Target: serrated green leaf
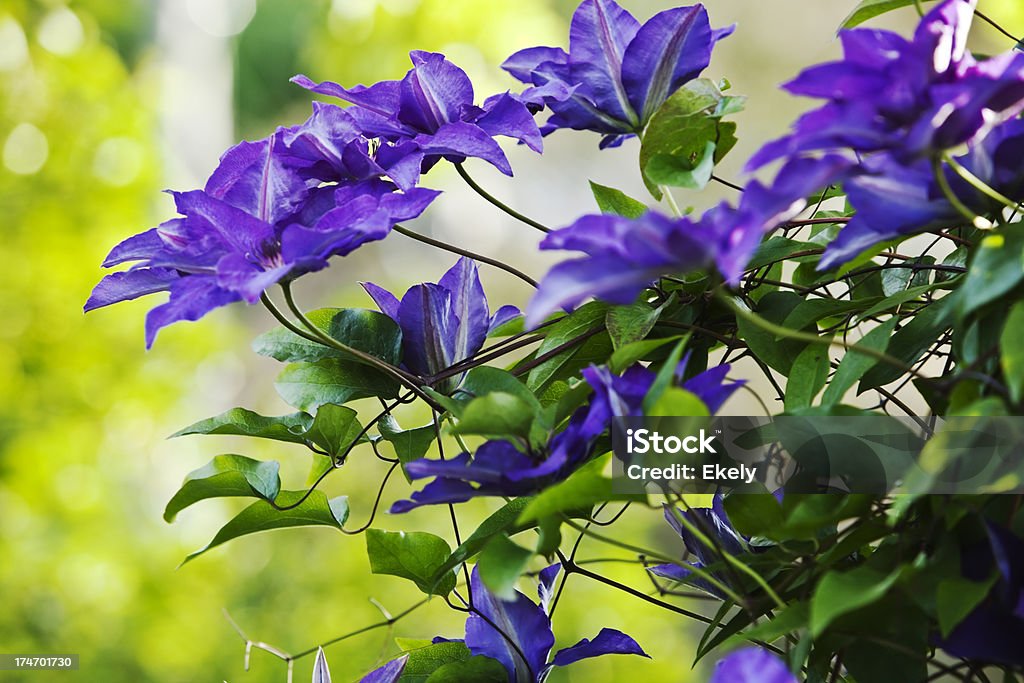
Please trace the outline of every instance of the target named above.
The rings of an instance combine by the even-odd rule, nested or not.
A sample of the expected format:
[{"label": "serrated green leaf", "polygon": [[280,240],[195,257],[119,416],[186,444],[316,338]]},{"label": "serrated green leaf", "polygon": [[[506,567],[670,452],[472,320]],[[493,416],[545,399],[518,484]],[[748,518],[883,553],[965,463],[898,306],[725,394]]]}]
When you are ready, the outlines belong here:
[{"label": "serrated green leaf", "polygon": [[619,190],[590,181],[590,186],[601,213],[623,216],[629,218],[637,218],[647,212],[648,208],[645,204],[631,197]]},{"label": "serrated green leaf", "polygon": [[201,500],[218,497],[261,497],[267,500],[274,500],[280,490],[279,464],[275,461],[264,462],[239,455],[217,455],[206,465],[193,471],[187,475],[182,486],[167,504],[163,515],[165,521],[172,522],[178,512]]},{"label": "serrated green leaf", "polygon": [[279,507],[294,505],[305,496],[305,500],[289,510],[279,510],[266,501],[258,501],[249,506],[222,527],[208,545],[186,557],[182,564],[187,563],[211,549],[228,541],[249,534],[276,529],[300,526],[325,526],[341,529],[348,517],[349,512],[347,496],[330,499],[321,491],[315,489],[307,496],[305,491],[280,491],[274,502]]},{"label": "serrated green leaf", "polygon": [[318,407],[325,404],[341,405],[351,400],[370,397],[396,398],[398,394],[398,384],[392,379],[369,366],[335,358],[331,358],[309,363],[293,363],[284,368],[275,382],[275,387],[282,398],[292,406],[308,412],[315,412]]},{"label": "serrated green leaf", "polygon": [[[386,315],[368,309],[349,309],[325,308],[309,312],[305,315],[320,331],[354,349],[365,352],[396,366],[401,360],[401,332],[396,322]],[[283,327],[278,327],[257,337],[251,345],[256,353],[284,362],[313,362],[329,358],[340,358],[355,362],[362,362],[356,357],[329,346],[318,343],[298,335]]]},{"label": "serrated green leaf", "polygon": [[369,529],[366,534],[366,545],[372,573],[397,576],[413,581],[425,594],[447,595],[455,588],[456,578],[452,571],[438,581],[434,581],[434,575],[451,554],[451,548],[445,540],[433,534],[425,532],[391,532],[375,529]]},{"label": "serrated green leaf", "polygon": [[172,438],[188,435],[234,435],[254,437],[301,444],[305,443],[304,434],[314,419],[307,413],[301,412],[275,417],[263,416],[243,408],[234,408],[219,415],[195,423],[171,435]]}]

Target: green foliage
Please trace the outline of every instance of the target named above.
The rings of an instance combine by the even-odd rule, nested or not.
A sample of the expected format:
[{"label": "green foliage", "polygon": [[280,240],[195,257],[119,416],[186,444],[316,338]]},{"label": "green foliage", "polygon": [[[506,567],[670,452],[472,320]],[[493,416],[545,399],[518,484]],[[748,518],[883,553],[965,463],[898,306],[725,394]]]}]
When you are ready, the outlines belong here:
[{"label": "green foliage", "polygon": [[646,205],[619,190],[590,181],[590,187],[598,206],[602,213],[623,216],[629,218],[636,218],[644,214],[648,209]]},{"label": "green foliage", "polygon": [[[322,332],[356,350],[365,352],[393,365],[397,365],[401,357],[401,331],[392,319],[381,313],[363,309],[324,308],[311,311],[305,314],[311,323]],[[252,344],[253,350],[258,354],[270,357],[282,362],[315,362],[330,358],[338,358],[356,362],[362,362],[357,358],[345,352],[298,335],[283,327],[277,327],[257,337]]]},{"label": "green foliage", "polygon": [[446,595],[454,589],[456,580],[454,572],[448,571],[435,579],[435,575],[451,554],[451,548],[444,539],[426,532],[388,532],[370,528],[366,533],[366,547],[372,573],[396,576],[413,581],[420,590],[429,595]]},{"label": "green foliage", "polygon": [[248,497],[256,496],[272,502],[276,498],[280,490],[279,462],[264,462],[238,455],[221,455],[215,457],[211,462],[187,475],[184,484],[168,503],[164,512],[164,520],[171,523],[179,511],[201,500],[219,497],[243,496]]},{"label": "green foliage", "polygon": [[281,398],[294,407],[309,412],[315,412],[319,406],[327,404],[343,404],[351,400],[371,397],[396,398],[398,394],[398,383],[380,371],[352,361],[330,358],[314,362],[288,364],[278,376],[275,386]]}]

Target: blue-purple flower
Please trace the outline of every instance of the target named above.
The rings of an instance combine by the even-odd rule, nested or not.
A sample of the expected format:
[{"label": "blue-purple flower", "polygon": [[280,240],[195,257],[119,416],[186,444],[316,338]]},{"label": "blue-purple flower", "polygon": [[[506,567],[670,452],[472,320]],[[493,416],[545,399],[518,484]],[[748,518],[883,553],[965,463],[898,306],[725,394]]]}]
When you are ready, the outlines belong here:
[{"label": "blue-purple flower", "polygon": [[364,137],[379,139],[397,147],[397,153],[406,163],[405,170],[411,170],[409,151],[415,149],[425,170],[442,157],[458,163],[468,157],[481,158],[491,163],[508,176],[513,174],[509,162],[493,136],[505,136],[521,141],[537,152],[542,150],[541,135],[531,113],[523,103],[506,93],[489,98],[480,106],[474,105],[474,89],[467,74],[439,53],[414,51],[409,54],[414,67],[399,81],[382,81],[369,86],[359,85],[349,88],[328,81],[317,83],[302,75],[292,78],[293,82],[316,93],[339,98],[352,104],[346,111],[356,122]]},{"label": "blue-purple flower", "polygon": [[755,180],[748,186],[736,209],[724,203],[706,212],[700,219],[667,217],[655,211],[649,211],[637,219],[611,215],[587,215],[566,228],[550,233],[541,243],[541,249],[564,249],[584,252],[587,256],[563,262],[553,267],[543,279],[527,310],[526,325],[532,328],[558,309],[574,306],[593,296],[615,304],[631,304],[640,292],[663,275],[676,275],[715,267],[731,284],[736,282],[767,232],[795,216],[806,207],[806,196],[845,173],[852,163],[838,155],[829,155],[821,159],[794,159],[782,169],[770,189]]},{"label": "blue-purple flower", "polygon": [[[326,186],[309,171],[318,162],[291,164],[299,140],[284,128],[268,138],[255,142],[243,142],[227,151],[203,190],[172,193],[180,216],[117,244],[102,264],[106,267],[132,262],[130,270],[109,274],[97,285],[85,306],[85,311],[161,291],[170,291],[170,301],[149,311],[146,322],[146,347],[151,346],[159,329],[179,320],[197,320],[213,309],[242,299],[254,304],[271,284],[326,267],[330,256],[344,256],[366,242],[384,238],[395,223],[417,217],[437,195],[436,191],[416,187],[401,193],[393,183],[372,176],[356,180],[343,153],[334,159],[324,147],[321,167],[333,167],[333,173],[346,173],[350,183]],[[361,156],[358,149],[348,148],[343,137],[335,141],[346,148],[351,159]]]},{"label": "blue-purple flower", "polygon": [[951,655],[971,660],[992,662],[1013,666],[1024,666],[1024,653],[1019,645],[1024,639],[1024,541],[1002,526],[985,521],[986,538],[980,543],[965,549],[962,555],[962,573],[965,579],[980,582],[986,581],[997,571],[997,580],[987,597],[958,624],[946,638],[936,638],[936,644]]},{"label": "blue-purple flower", "polygon": [[502,67],[520,81],[532,85],[520,97],[533,105],[546,105],[553,113],[541,131],[546,134],[560,128],[595,131],[604,134],[601,147],[617,146],[627,137],[641,133],[653,114],[675,90],[698,76],[709,65],[714,43],[732,33],[734,27],[712,29],[705,9],[701,4],[662,11],[643,24],[612,0],[584,0],[575,11],[570,28],[569,51],[551,47],[528,48],[512,55]]},{"label": "blue-purple flower", "polygon": [[784,662],[771,652],[759,647],[745,647],[731,653],[718,662],[709,683],[798,683],[798,679],[789,671]]},{"label": "blue-purple flower", "polygon": [[809,68],[784,87],[793,94],[825,99],[827,104],[799,118],[791,134],[766,146],[750,160],[748,168],[757,168],[777,158],[817,150],[851,149],[861,154],[886,150],[902,163],[981,139],[998,124],[1015,116],[1024,108],[1024,53],[1015,51],[978,63],[965,47],[976,0],[944,0],[923,18],[911,41],[889,31],[862,29],[843,31],[840,36],[844,49],[844,60]]},{"label": "blue-purple flower", "polygon": [[[605,367],[591,367],[583,371],[583,376],[594,392],[588,404],[576,410],[563,430],[553,436],[542,452],[522,451],[509,441],[493,440],[482,444],[473,456],[466,452],[447,460],[420,459],[406,464],[406,471],[411,479],[436,478],[415,494],[410,499],[393,503],[391,513],[402,513],[424,505],[464,502],[478,496],[515,496],[531,494],[566,478],[593,457],[596,438],[610,428],[612,419],[618,417],[637,417],[643,415],[643,401],[654,383],[655,374],[643,366],[635,365],[618,377]],[[722,364],[681,383],[682,388],[695,393],[713,413],[743,383],[725,381],[730,366]],[[683,373],[686,363],[685,359],[678,367],[677,377]]]},{"label": "blue-purple flower", "polygon": [[[572,646],[552,653],[555,642],[549,611],[553,588],[561,567],[556,563],[542,571],[538,588],[539,604],[517,590],[514,599],[506,601],[493,594],[482,581],[476,568],[472,572],[470,584],[474,610],[466,620],[464,642],[472,655],[489,657],[501,663],[508,673],[509,683],[542,683],[553,668],[567,666],[581,660],[611,654],[626,654],[649,657],[634,639],[614,629],[604,628],[592,639],[584,639]],[[376,683],[394,683],[404,670],[404,662],[395,659],[362,680]]]},{"label": "blue-purple flower", "polygon": [[[479,277],[477,265],[473,260],[463,257],[435,283],[424,283],[411,287],[400,299],[373,283],[361,283],[382,312],[397,322],[403,334],[403,364],[412,372],[427,379],[472,356],[481,349],[489,332],[518,315],[518,309],[513,306],[502,306],[492,317]],[[460,380],[457,375],[445,384],[446,390],[453,390]]]},{"label": "blue-purple flower", "polygon": [[[689,563],[693,568],[702,569],[722,561],[721,553],[727,553],[734,556],[747,552],[747,539],[738,533],[732,525],[724,508],[722,495],[715,493],[711,507],[680,510],[666,506],[663,514],[670,525],[682,539],[687,550],[695,559]],[[721,598],[726,598],[713,584],[700,577],[694,576],[692,571],[680,564],[669,563],[649,567],[648,571],[657,576],[679,582],[686,582]],[[710,547],[704,543],[681,521],[680,516],[718,546]]]}]

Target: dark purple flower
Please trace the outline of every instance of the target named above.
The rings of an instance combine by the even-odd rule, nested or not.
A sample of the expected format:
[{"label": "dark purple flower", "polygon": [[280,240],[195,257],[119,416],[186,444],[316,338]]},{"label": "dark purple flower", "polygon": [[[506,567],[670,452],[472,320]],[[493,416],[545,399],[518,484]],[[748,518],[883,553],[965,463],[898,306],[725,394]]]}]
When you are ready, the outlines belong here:
[{"label": "dark purple flower", "polygon": [[983,138],[994,126],[1015,116],[1024,108],[1024,53],[1012,52],[978,63],[965,47],[976,0],[944,0],[924,17],[911,41],[889,31],[858,29],[841,32],[845,59],[809,68],[784,87],[793,94],[825,99],[827,104],[799,118],[790,135],[767,145],[747,165],[753,170],[777,158],[817,150],[849,149],[862,154],[886,150],[903,163]]},{"label": "dark purple flower", "polygon": [[587,256],[563,262],[553,267],[543,279],[527,310],[526,326],[534,327],[557,309],[574,306],[593,296],[617,304],[631,304],[642,290],[663,275],[675,275],[716,267],[729,282],[736,283],[766,232],[795,216],[806,207],[806,196],[841,176],[852,163],[837,155],[829,155],[821,159],[795,159],[784,166],[770,189],[755,181],[749,184],[736,209],[724,203],[707,211],[698,221],[689,217],[673,218],[651,211],[636,219],[610,215],[591,215],[581,218],[569,227],[550,233],[541,243],[541,249],[564,249],[584,252]]},{"label": "dark purple flower", "polygon": [[717,664],[709,683],[798,683],[798,679],[790,672],[783,661],[767,650],[757,647],[745,647],[729,654]]},{"label": "dark purple flower", "polygon": [[[410,499],[393,503],[391,513],[402,513],[424,505],[464,502],[478,496],[515,496],[531,494],[566,478],[593,457],[596,439],[610,427],[612,419],[618,417],[635,417],[643,415],[643,401],[654,383],[655,373],[636,364],[618,377],[605,368],[593,366],[583,371],[583,376],[594,391],[589,403],[575,411],[564,429],[552,437],[542,452],[523,452],[507,440],[491,440],[479,447],[474,456],[464,453],[447,460],[420,459],[406,464],[406,473],[413,479],[436,477],[420,491],[414,493]],[[723,364],[681,383],[682,388],[695,393],[714,412],[743,382],[725,382],[729,366]],[[685,368],[685,359],[677,369],[680,376]]]},{"label": "dark purple flower", "polygon": [[[592,640],[585,639],[550,656],[555,640],[543,595],[550,593],[560,565],[554,565],[543,572],[540,590],[541,604],[535,603],[518,590],[511,601],[502,600],[487,589],[475,567],[471,577],[471,588],[475,607],[480,614],[472,613],[466,621],[465,642],[472,654],[490,657],[502,663],[509,673],[509,681],[517,683],[535,683],[545,679],[550,669],[556,666],[566,666],[580,660],[609,654],[632,654],[648,657],[639,645],[630,637],[613,629],[605,628]],[[493,625],[498,625],[503,632],[497,631]]]},{"label": "dark purple flower", "polygon": [[714,43],[732,33],[734,27],[712,30],[705,7],[699,5],[670,9],[657,14],[642,25],[627,11],[611,0],[584,0],[575,11],[571,22],[568,52],[560,48],[542,47],[527,48],[513,55],[501,66],[519,80],[532,86],[521,95],[525,102],[549,107],[553,113],[542,130],[544,135],[560,128],[595,131],[604,134],[601,147],[615,146],[631,135],[640,134],[653,114],[675,90],[695,78],[709,65]]},{"label": "dark purple flower", "polygon": [[473,86],[465,72],[438,53],[414,51],[409,54],[414,67],[399,81],[382,81],[370,86],[358,85],[348,89],[327,80],[319,84],[302,75],[292,78],[293,82],[314,92],[339,98],[353,104],[346,111],[356,122],[361,133],[368,138],[377,138],[399,147],[398,155],[408,164],[408,148],[402,143],[412,143],[427,168],[443,156],[457,163],[470,156],[484,159],[509,176],[513,173],[507,159],[493,137],[501,135],[517,139],[538,152],[542,149],[541,133],[527,107],[507,93],[489,98],[480,106],[475,106]]},{"label": "dark purple flower", "polygon": [[[419,284],[409,289],[400,300],[391,293],[372,283],[362,283],[363,287],[383,312],[398,323],[403,333],[403,362],[409,370],[424,377],[430,377],[475,354],[483,345],[489,332],[518,315],[519,311],[513,306],[503,306],[492,316],[479,278],[478,269],[473,260],[463,257],[435,283]],[[448,389],[453,390],[458,383],[458,376],[449,381]]]},{"label": "dark purple flower", "polygon": [[985,526],[987,538],[981,543],[965,549],[962,558],[962,573],[965,579],[981,582],[990,578],[995,570],[999,577],[987,597],[960,622],[946,638],[936,638],[936,645],[955,657],[1014,666],[1024,665],[1024,652],[1019,645],[1024,639],[1024,541],[1004,527],[986,521]]},{"label": "dark purple flower", "polygon": [[133,268],[106,276],[96,287],[85,306],[86,311],[160,291],[170,291],[170,301],[149,311],[146,323],[146,347],[151,346],[159,329],[178,320],[196,320],[213,309],[242,299],[254,304],[271,284],[326,267],[329,257],[346,255],[364,243],[385,237],[396,222],[417,217],[439,192],[417,187],[401,193],[394,184],[374,177],[345,185],[322,185],[320,180],[296,171],[278,151],[287,133],[283,130],[262,141],[241,143],[227,151],[203,190],[172,193],[180,216],[116,245],[102,265],[108,267],[134,261]]},{"label": "dark purple flower", "polygon": [[[818,267],[822,270],[842,264],[868,248],[885,241],[955,224],[964,219],[941,190],[930,162],[924,159],[907,164],[899,164],[887,153],[866,158],[854,176],[844,184],[848,199],[856,211],[851,220],[828,245]],[[1024,154],[1024,120],[1017,119],[1001,125],[963,155],[956,158],[961,165],[988,185],[1007,197],[1016,198],[1024,196],[1024,170],[1019,162]],[[980,216],[1002,209],[1002,205],[964,181],[953,169],[946,166],[942,170],[951,188],[963,204]]]},{"label": "dark purple flower", "polygon": [[[747,540],[734,529],[724,508],[722,495],[715,493],[711,508],[693,508],[681,510],[665,506],[664,514],[667,521],[682,539],[687,550],[695,559],[689,563],[692,567],[701,569],[722,561],[721,552],[736,556],[747,551]],[[724,599],[725,597],[714,585],[700,577],[695,577],[689,569],[678,564],[664,564],[653,566],[648,569],[652,574],[675,581],[685,582]],[[717,544],[717,548],[711,547],[700,541],[695,534],[680,521],[680,515],[708,538]],[[724,577],[716,576],[720,580]]]},{"label": "dark purple flower", "polygon": [[[595,638],[582,640],[551,655],[555,642],[549,611],[550,601],[562,565],[554,564],[541,571],[538,592],[540,603],[536,603],[518,590],[512,600],[503,600],[491,592],[482,581],[476,568],[472,571],[470,582],[474,610],[466,620],[464,643],[473,656],[485,656],[500,662],[507,671],[510,683],[542,683],[554,667],[567,666],[580,660],[611,654],[628,654],[649,657],[634,639],[614,629],[603,628]],[[386,664],[362,679],[362,683],[395,683],[402,672],[407,656]],[[445,638],[435,638],[433,642],[452,642]]]}]

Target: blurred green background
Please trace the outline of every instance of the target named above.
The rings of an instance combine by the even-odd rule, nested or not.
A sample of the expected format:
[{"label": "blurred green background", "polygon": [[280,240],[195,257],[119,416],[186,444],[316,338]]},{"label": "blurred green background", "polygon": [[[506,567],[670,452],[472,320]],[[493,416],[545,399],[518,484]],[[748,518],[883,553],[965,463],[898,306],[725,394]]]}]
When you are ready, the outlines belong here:
[{"label": "blurred green background", "polygon": [[[173,526],[162,523],[162,507],[187,473],[221,452],[281,460],[287,488],[303,484],[309,455],[291,448],[222,437],[165,440],[167,433],[238,404],[271,413],[289,412],[271,389],[276,365],[249,352],[249,339],[272,324],[261,311],[238,305],[162,332],[152,353],[143,351],[142,320],[153,300],[125,304],[84,317],[80,311],[111,244],[171,216],[170,202],[159,189],[199,187],[227,146],[306,118],[308,94],[287,82],[295,72],[348,84],[401,76],[411,48],[442,50],[471,74],[481,97],[514,85],[496,67],[513,50],[536,44],[564,45],[573,0],[113,0],[0,0],[0,548],[0,653],[79,653],[82,669],[76,673],[0,674],[0,680],[283,682],[285,666],[266,653],[254,652],[250,672],[243,672],[243,643],[222,615],[226,609],[251,637],[294,652],[381,619],[369,596],[396,613],[419,599],[402,580],[370,576],[361,538],[318,529],[257,534],[229,544],[178,570],[182,557],[204,544],[243,503],[211,501],[184,512]],[[736,176],[743,159],[805,107],[775,88],[804,65],[836,54],[832,31],[854,2],[773,1],[709,0],[713,24],[740,22],[740,33],[721,45],[708,76],[730,78],[736,92],[751,95],[750,109],[739,118],[742,143],[722,172]],[[555,681],[704,681],[704,670],[690,671],[698,631],[645,603],[576,577],[555,621],[558,644],[564,647],[608,624],[634,635],[655,659],[606,658],[554,674]],[[494,193],[553,225],[593,209],[587,178],[641,195],[633,144],[598,156],[596,135],[561,133],[549,138],[544,162],[523,149],[508,149],[518,177],[514,183],[478,163],[470,168]],[[454,258],[414,247],[397,235],[345,259],[298,289],[304,305],[370,306],[354,281],[368,279],[402,290],[417,281],[435,280]],[[447,192],[415,227],[505,258],[539,275],[547,262],[533,254],[533,236],[486,207],[441,167],[424,181]],[[462,622],[438,600],[396,625],[393,632],[378,630],[327,649],[335,681],[353,680],[396,650],[392,637],[461,636]],[[330,495],[350,494],[355,525],[366,519],[382,470],[367,452],[326,482]],[[623,531],[672,553],[680,550],[654,512],[630,511]],[[493,303],[524,302],[528,292],[502,273],[483,273]],[[1012,0],[981,4],[1008,26],[1024,26],[1024,11]],[[446,516],[427,509],[401,520],[407,529],[447,529]],[[647,590],[641,569],[613,563],[608,574]],[[671,4],[636,1],[623,3],[643,18]],[[466,509],[464,530],[494,506],[487,503]],[[722,196],[717,189],[684,201],[706,206]],[[409,493],[398,479],[385,492],[385,503]],[[311,657],[296,662],[295,681],[308,680]],[[597,546],[584,546],[583,558],[615,555]],[[903,12],[889,23],[908,27],[914,18]],[[1005,49],[996,36],[983,34],[991,49]],[[396,520],[381,516],[380,525],[396,529]]]}]

